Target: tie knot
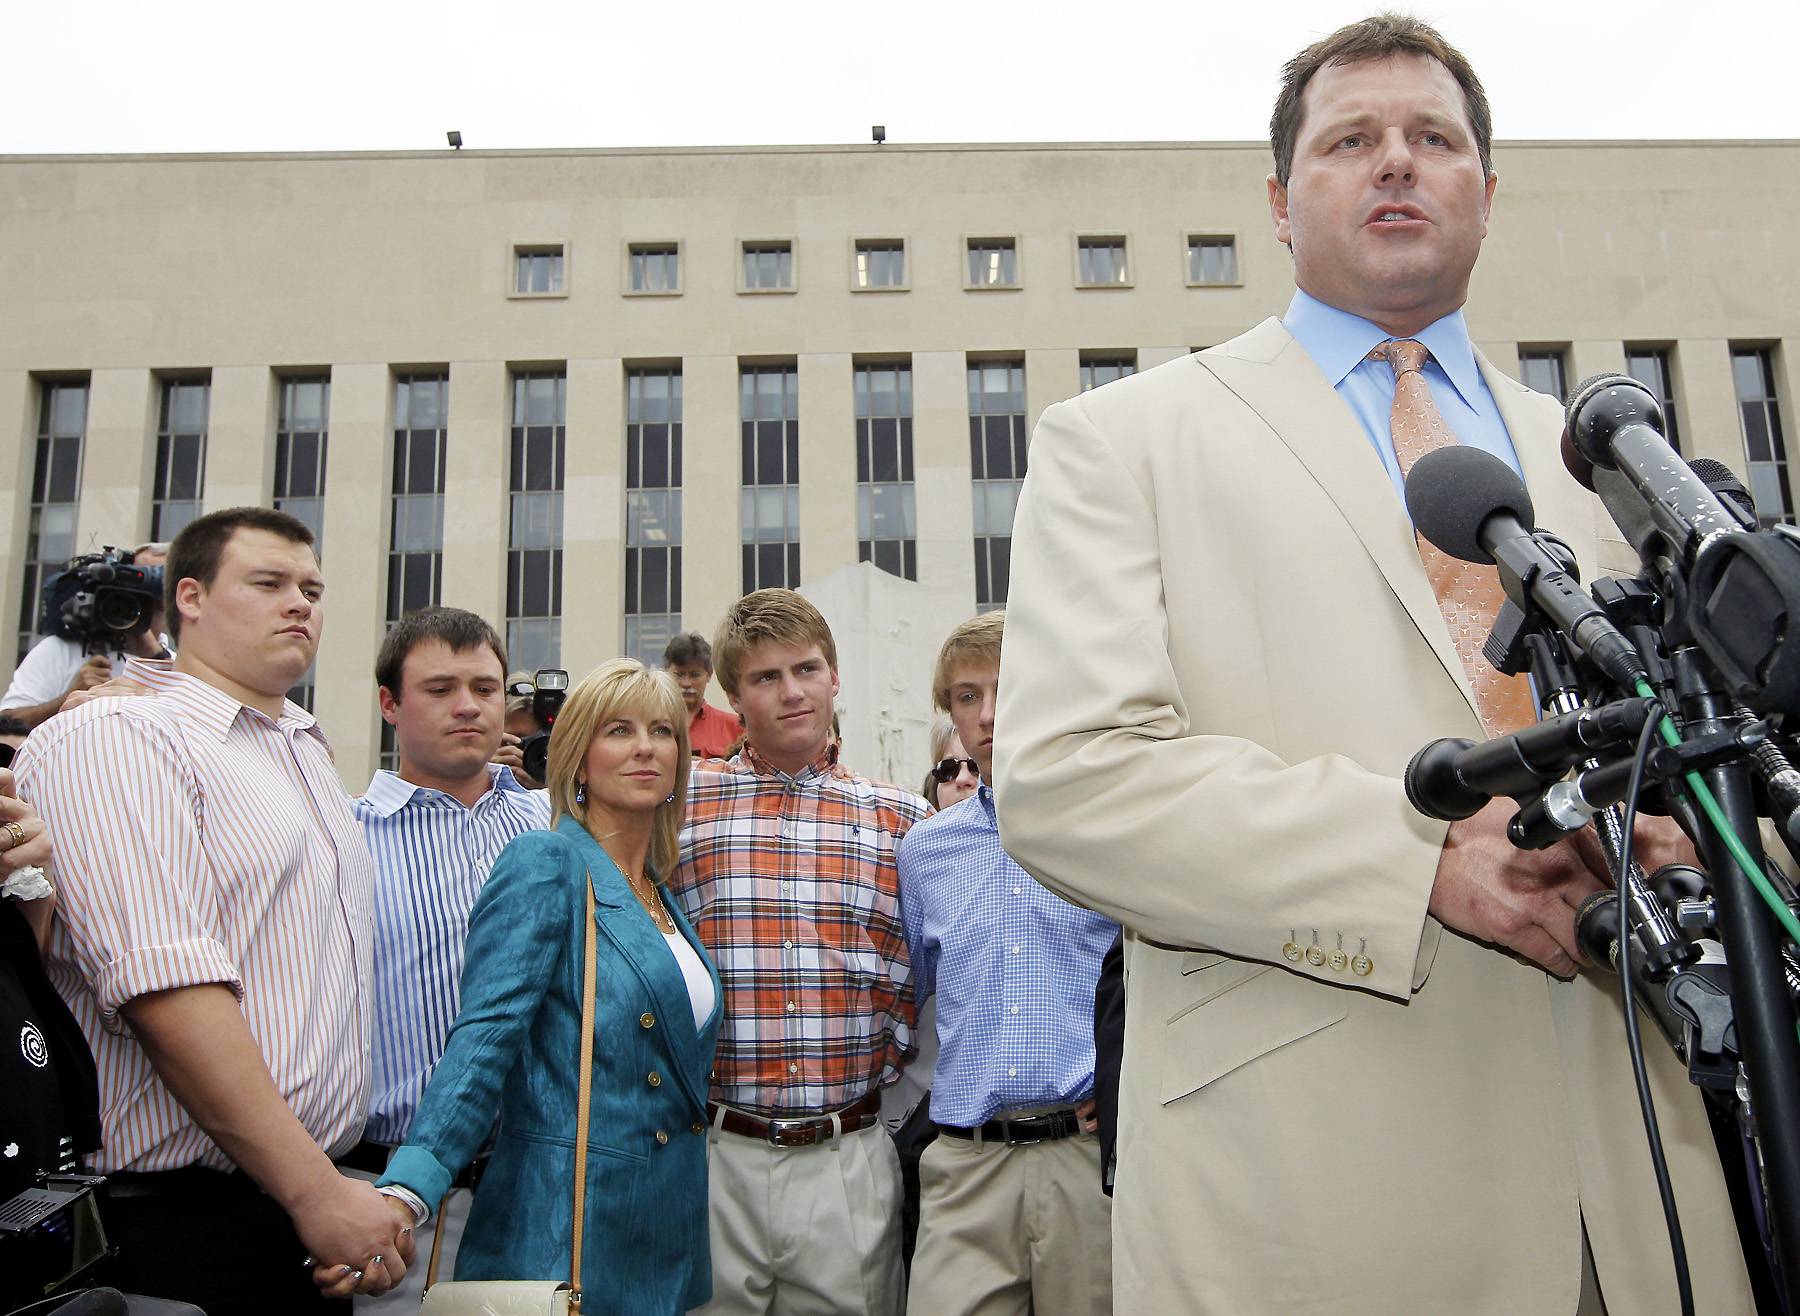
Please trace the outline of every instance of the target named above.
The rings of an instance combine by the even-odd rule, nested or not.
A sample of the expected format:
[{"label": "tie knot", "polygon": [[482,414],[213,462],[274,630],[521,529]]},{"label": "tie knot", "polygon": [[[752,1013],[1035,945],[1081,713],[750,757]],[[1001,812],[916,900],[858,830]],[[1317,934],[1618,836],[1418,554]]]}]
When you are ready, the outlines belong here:
[{"label": "tie knot", "polygon": [[1419,371],[1429,356],[1429,351],[1421,342],[1409,339],[1388,339],[1370,351],[1368,360],[1385,360],[1391,367],[1397,377],[1409,371]]}]

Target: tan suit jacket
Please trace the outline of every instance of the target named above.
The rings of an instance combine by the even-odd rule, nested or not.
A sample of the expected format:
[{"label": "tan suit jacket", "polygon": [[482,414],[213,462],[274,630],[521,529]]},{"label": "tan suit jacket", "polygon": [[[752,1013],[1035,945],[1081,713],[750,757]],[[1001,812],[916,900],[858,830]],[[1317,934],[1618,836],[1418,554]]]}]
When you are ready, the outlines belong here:
[{"label": "tan suit jacket", "polygon": [[[1119,1313],[1574,1313],[1579,1298],[1582,1218],[1613,1316],[1677,1311],[1673,1270],[1632,1089],[1620,1010],[1610,981],[1586,974],[1572,985],[1439,926],[1426,911],[1445,828],[1408,807],[1400,778],[1411,755],[1433,737],[1483,735],[1402,507],[1366,435],[1302,349],[1273,318],[1232,342],[1060,403],[1043,414],[1017,519],[996,740],[999,821],[1007,850],[1051,888],[1127,928],[1128,1002],[1114,1233]],[[1702,1310],[1735,1313],[1752,1309],[1726,1197],[1698,1095],[1658,1034],[1644,1033]],[[1605,514],[1559,465],[1560,408],[1480,361],[1517,450],[1543,526],[1566,538],[1593,579]],[[1283,958],[1289,940],[1371,960],[1368,975]]]}]

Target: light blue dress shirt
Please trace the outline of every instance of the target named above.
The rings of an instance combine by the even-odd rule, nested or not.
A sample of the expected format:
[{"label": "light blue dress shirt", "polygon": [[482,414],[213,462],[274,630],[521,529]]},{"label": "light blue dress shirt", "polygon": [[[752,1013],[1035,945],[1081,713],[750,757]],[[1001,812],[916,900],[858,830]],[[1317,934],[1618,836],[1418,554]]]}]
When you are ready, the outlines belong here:
[{"label": "light blue dress shirt", "polygon": [[[1404,505],[1404,479],[1393,449],[1390,420],[1395,388],[1394,372],[1386,360],[1367,360],[1370,351],[1392,336],[1370,321],[1330,306],[1297,289],[1282,324],[1309,354],[1329,384],[1347,404],[1369,438]],[[1436,321],[1415,337],[1431,354],[1422,371],[1441,415],[1460,443],[1497,455],[1523,478],[1523,473],[1497,404],[1480,373],[1460,309]]]},{"label": "light blue dress shirt", "polygon": [[457,1015],[470,912],[499,853],[520,833],[550,826],[548,793],[522,788],[508,768],[489,764],[491,787],[471,808],[443,792],[411,784],[389,771],[378,771],[353,807],[375,861],[374,1021],[371,1052],[371,1106],[364,1136],[373,1142],[401,1144]]},{"label": "light blue dress shirt", "polygon": [[983,784],[977,794],[913,826],[901,843],[898,857],[903,916],[919,1002],[936,993],[939,1053],[932,1079],[931,1114],[936,1122],[964,1128],[979,1127],[1000,1112],[1077,1103],[1093,1094],[1094,996],[1101,961],[1119,929],[1111,920],[1063,901],[1036,882],[1001,848],[991,788]]}]

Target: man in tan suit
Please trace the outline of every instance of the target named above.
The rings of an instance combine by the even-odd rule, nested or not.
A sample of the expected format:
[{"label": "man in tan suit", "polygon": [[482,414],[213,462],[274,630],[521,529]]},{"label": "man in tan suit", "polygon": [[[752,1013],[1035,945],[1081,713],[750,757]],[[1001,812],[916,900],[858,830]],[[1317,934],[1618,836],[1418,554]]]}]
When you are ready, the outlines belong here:
[{"label": "man in tan suit", "polygon": [[[1396,377],[1418,369],[1455,437],[1511,460],[1531,487],[1541,523],[1566,538],[1592,579],[1603,556],[1615,571],[1631,563],[1596,503],[1559,467],[1560,406],[1501,375],[1470,345],[1460,314],[1494,194],[1487,102],[1467,61],[1426,24],[1387,16],[1347,27],[1291,62],[1272,128],[1278,168],[1268,184],[1276,237],[1291,248],[1299,290],[1288,313],[1226,344],[1050,408],[1037,430],[1017,522],[996,746],[999,822],[1007,850],[1051,888],[1125,925],[1129,985],[1114,1232],[1119,1313],[1662,1313],[1678,1309],[1668,1247],[1632,1091],[1620,1009],[1611,981],[1577,969],[1572,909],[1598,882],[1574,845],[1528,855],[1505,843],[1503,804],[1449,828],[1410,809],[1400,779],[1411,753],[1438,735],[1482,736],[1476,689],[1451,638],[1400,498]],[[1701,1311],[1748,1312],[1751,1302],[1718,1163],[1697,1094],[1653,1029],[1644,1037]],[[1427,357],[1423,368],[1381,357],[1394,339]]]}]

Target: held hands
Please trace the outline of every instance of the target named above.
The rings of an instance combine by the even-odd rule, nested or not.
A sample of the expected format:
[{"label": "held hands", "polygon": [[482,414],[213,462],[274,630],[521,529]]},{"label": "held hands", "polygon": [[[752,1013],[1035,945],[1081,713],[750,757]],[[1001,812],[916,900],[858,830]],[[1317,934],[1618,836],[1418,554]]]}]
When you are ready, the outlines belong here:
[{"label": "held hands", "polygon": [[1568,840],[1537,852],[1516,849],[1506,837],[1506,826],[1517,806],[1503,798],[1491,802],[1473,816],[1451,825],[1440,857],[1428,909],[1441,923],[1478,939],[1503,946],[1535,962],[1562,979],[1573,978],[1581,961],[1574,933],[1574,914],[1582,902],[1605,885],[1597,874],[1607,872],[1596,844],[1591,852],[1595,866],[1590,867],[1586,855]]},{"label": "held hands", "polygon": [[412,1211],[366,1182],[334,1173],[330,1182],[296,1204],[291,1214],[299,1237],[313,1260],[313,1279],[327,1297],[337,1298],[384,1293],[401,1281],[414,1256]]}]

